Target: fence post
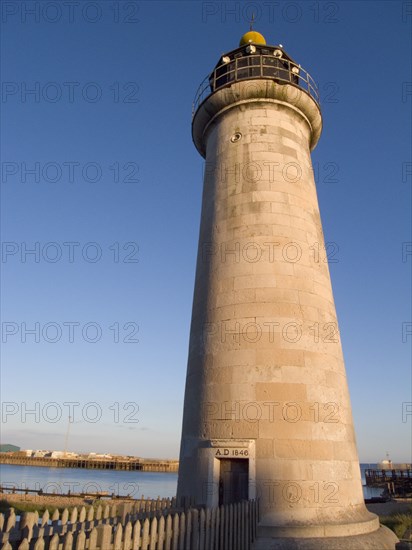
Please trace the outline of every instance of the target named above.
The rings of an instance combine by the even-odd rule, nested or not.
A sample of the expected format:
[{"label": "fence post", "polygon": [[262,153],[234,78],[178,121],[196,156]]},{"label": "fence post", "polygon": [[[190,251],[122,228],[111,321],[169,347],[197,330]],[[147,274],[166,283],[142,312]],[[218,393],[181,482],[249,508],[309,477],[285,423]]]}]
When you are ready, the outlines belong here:
[{"label": "fence post", "polygon": [[224,546],[225,550],[229,550],[229,530],[230,510],[230,505],[227,505],[224,509],[224,526],[223,524],[224,530]]},{"label": "fence post", "polygon": [[89,540],[89,550],[96,550],[97,546],[97,535],[98,537],[97,529],[95,528],[93,528],[90,533]]},{"label": "fence post", "polygon": [[180,516],[179,527],[179,550],[185,550],[185,542],[186,522],[186,517],[185,512],[182,512]]},{"label": "fence post", "polygon": [[112,504],[112,506],[110,508],[110,516],[111,518],[115,518],[117,515],[117,506],[116,504]]},{"label": "fence post", "polygon": [[19,527],[24,537],[28,539],[29,543],[31,539],[33,534],[33,530],[35,523],[36,517],[34,513],[32,512],[25,512],[22,516]]},{"label": "fence post", "polygon": [[173,535],[172,546],[172,550],[178,550],[179,530],[179,515],[175,514],[173,518],[173,532],[172,530]]},{"label": "fence post", "polygon": [[96,511],[95,518],[97,520],[101,520],[102,516],[102,514],[103,510],[101,505],[99,504]]},{"label": "fence post", "polygon": [[165,538],[165,519],[164,515],[162,515],[159,520],[158,525],[158,533],[157,546],[157,550],[163,550],[164,546]]},{"label": "fence post", "polygon": [[148,519],[147,517],[144,521],[143,525],[143,529],[141,547],[142,550],[147,550],[148,548],[149,543],[150,539],[149,540],[150,528],[150,524]]},{"label": "fence post", "polygon": [[69,515],[68,509],[66,508],[65,508],[62,513],[61,520],[61,525],[66,525],[68,521]]},{"label": "fence post", "polygon": [[233,548],[234,528],[233,516],[234,512],[233,508],[234,508],[233,504],[230,504],[229,506],[227,522],[228,522],[229,539],[228,542],[228,550],[232,550]]},{"label": "fence post", "polygon": [[82,523],[85,521],[86,517],[86,510],[84,506],[80,509],[80,511],[78,520],[81,524]]},{"label": "fence post", "polygon": [[243,504],[244,511],[245,515],[245,532],[246,546],[247,550],[249,550],[250,546],[250,525],[249,506],[249,502],[245,501]]},{"label": "fence post", "polygon": [[205,530],[207,530],[205,509],[201,508],[199,516],[199,550],[205,550]]},{"label": "fence post", "polygon": [[116,524],[116,528],[114,536],[114,541],[113,550],[122,550],[122,544],[123,528],[121,523]]},{"label": "fence post", "polygon": [[224,538],[225,518],[225,509],[224,505],[220,505],[220,519],[219,538],[219,548],[224,548]]},{"label": "fence post", "polygon": [[9,532],[16,524],[16,518],[14,510],[14,508],[10,508],[9,511],[9,516],[8,514],[6,525],[5,532]]},{"label": "fence post", "polygon": [[150,547],[149,545],[150,550],[155,550],[156,548],[157,537],[158,527],[158,521],[156,517],[155,517],[151,520],[150,531]]},{"label": "fence post", "polygon": [[63,550],[73,550],[73,536],[72,532],[68,532],[64,537]]},{"label": "fence post", "polygon": [[78,512],[78,511],[77,507],[74,507],[70,515],[70,523],[73,524],[77,522]]},{"label": "fence post", "polygon": [[51,518],[52,524],[52,525],[57,526],[60,516],[59,510],[60,509],[56,508],[53,513]]},{"label": "fence post", "polygon": [[59,536],[56,532],[51,539],[49,543],[49,545],[48,550],[58,550],[60,541]]},{"label": "fence post", "polygon": [[107,548],[109,550],[111,545],[111,539],[112,529],[111,525],[106,524],[102,524],[97,527],[97,543],[98,547],[102,549],[106,549]]},{"label": "fence post", "polygon": [[49,520],[50,516],[48,509],[46,509],[43,514],[42,516],[41,525],[43,526],[47,525]]},{"label": "fence post", "polygon": [[218,549],[220,548],[220,507],[216,507],[216,513],[215,532],[215,539],[213,548]]},{"label": "fence post", "polygon": [[90,506],[87,511],[86,521],[90,522],[94,520],[94,510],[93,506]]},{"label": "fence post", "polygon": [[82,529],[81,531],[77,533],[75,545],[75,550],[85,550],[86,546],[86,534]]},{"label": "fence post", "polygon": [[257,533],[258,513],[258,501],[254,500],[253,503],[253,512],[254,516],[253,521],[253,541],[256,540]]},{"label": "fence post", "polygon": [[239,503],[235,503],[234,506],[234,548],[240,548],[241,541],[240,532],[241,525],[240,518],[240,514]]},{"label": "fence post", "polygon": [[166,525],[165,539],[164,550],[171,550],[172,548],[172,540],[173,536],[172,523],[172,515],[168,514],[165,521]]},{"label": "fence post", "polygon": [[134,525],[133,528],[133,542],[132,549],[135,550],[140,550],[141,546],[141,524],[139,520],[137,520]]},{"label": "fence post", "polygon": [[191,547],[191,541],[192,521],[192,516],[193,514],[191,509],[190,508],[187,512],[186,521],[186,529],[185,546],[185,550],[192,550]]},{"label": "fence post", "polygon": [[215,536],[216,512],[216,511],[215,507],[211,510],[206,510],[206,515],[209,511],[210,517],[210,533],[208,528],[206,534],[206,550],[214,550]]},{"label": "fence post", "polygon": [[123,550],[131,550],[132,544],[132,525],[130,521],[128,521],[125,527],[124,532],[124,543]]}]

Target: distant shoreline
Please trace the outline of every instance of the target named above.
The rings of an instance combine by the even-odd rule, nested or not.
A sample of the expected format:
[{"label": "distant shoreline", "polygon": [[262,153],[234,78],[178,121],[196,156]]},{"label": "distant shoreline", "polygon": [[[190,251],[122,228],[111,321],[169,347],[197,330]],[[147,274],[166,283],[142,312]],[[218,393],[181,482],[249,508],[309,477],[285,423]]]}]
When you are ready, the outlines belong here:
[{"label": "distant shoreline", "polygon": [[61,468],[77,468],[91,470],[133,471],[148,472],[178,472],[179,460],[161,459],[145,459],[137,457],[124,457],[118,456],[109,458],[91,457],[83,457],[79,456],[75,457],[35,457],[27,456],[22,452],[17,452],[13,453],[0,453],[0,464],[36,467]]},{"label": "distant shoreline", "polygon": [[[3,493],[0,492],[0,500],[12,507],[18,504],[36,504],[40,507],[49,506],[51,507],[62,508],[77,506],[90,505],[95,499],[91,499],[87,497],[71,496],[66,496],[58,495],[54,496],[46,495],[48,496],[29,494]],[[117,499],[105,498],[104,503],[110,505],[114,503],[118,503],[132,500],[130,499]]]}]

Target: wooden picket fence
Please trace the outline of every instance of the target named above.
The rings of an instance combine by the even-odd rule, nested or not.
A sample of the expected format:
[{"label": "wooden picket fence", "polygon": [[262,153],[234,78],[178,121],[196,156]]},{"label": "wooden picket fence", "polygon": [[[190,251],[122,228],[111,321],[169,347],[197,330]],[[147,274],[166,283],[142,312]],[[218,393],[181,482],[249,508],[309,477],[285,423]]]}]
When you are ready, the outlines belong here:
[{"label": "wooden picket fence", "polygon": [[182,511],[173,510],[171,505],[176,503],[168,498],[156,501],[145,501],[144,505],[138,501],[132,504],[96,509],[83,507],[79,510],[73,509],[69,519],[69,512],[65,509],[61,515],[56,511],[50,519],[46,510],[41,519],[36,512],[24,514],[18,523],[12,511],[7,518],[0,516],[0,537],[1,550],[251,550],[251,543],[255,540],[258,517],[258,501],[245,501],[212,509],[192,508]]},{"label": "wooden picket fence", "polygon": [[38,511],[24,513],[20,518],[16,517],[14,509],[10,508],[7,517],[0,513],[0,545],[7,541],[21,541],[25,538],[30,540],[46,533],[63,535],[69,531],[74,532],[78,530],[89,530],[101,524],[107,524],[114,525],[120,522],[125,523],[130,520],[144,519],[160,515],[176,509],[176,498],[142,499],[120,503],[98,505],[97,507],[90,506],[74,507],[70,511],[66,508],[60,513],[57,508],[51,517],[47,509],[40,518]]}]

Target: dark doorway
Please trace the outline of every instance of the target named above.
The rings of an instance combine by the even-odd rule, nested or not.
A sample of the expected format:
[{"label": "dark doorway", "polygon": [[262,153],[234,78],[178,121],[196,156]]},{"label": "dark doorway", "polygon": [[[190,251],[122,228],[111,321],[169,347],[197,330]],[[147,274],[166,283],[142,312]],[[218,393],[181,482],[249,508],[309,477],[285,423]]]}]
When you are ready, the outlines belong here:
[{"label": "dark doorway", "polygon": [[249,474],[248,469],[249,461],[244,459],[220,459],[219,497],[219,505],[224,504],[228,504],[238,502],[242,500],[248,500],[248,480]]}]

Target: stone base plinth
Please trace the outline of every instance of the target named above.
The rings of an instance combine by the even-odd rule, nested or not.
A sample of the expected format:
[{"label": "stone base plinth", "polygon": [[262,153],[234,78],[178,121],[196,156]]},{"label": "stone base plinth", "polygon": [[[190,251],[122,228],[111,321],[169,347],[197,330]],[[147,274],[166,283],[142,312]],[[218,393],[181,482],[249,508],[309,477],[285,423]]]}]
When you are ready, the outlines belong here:
[{"label": "stone base plinth", "polygon": [[353,536],[311,538],[259,537],[252,546],[252,550],[397,550],[398,537],[388,528],[381,526],[379,529],[371,533]]}]

